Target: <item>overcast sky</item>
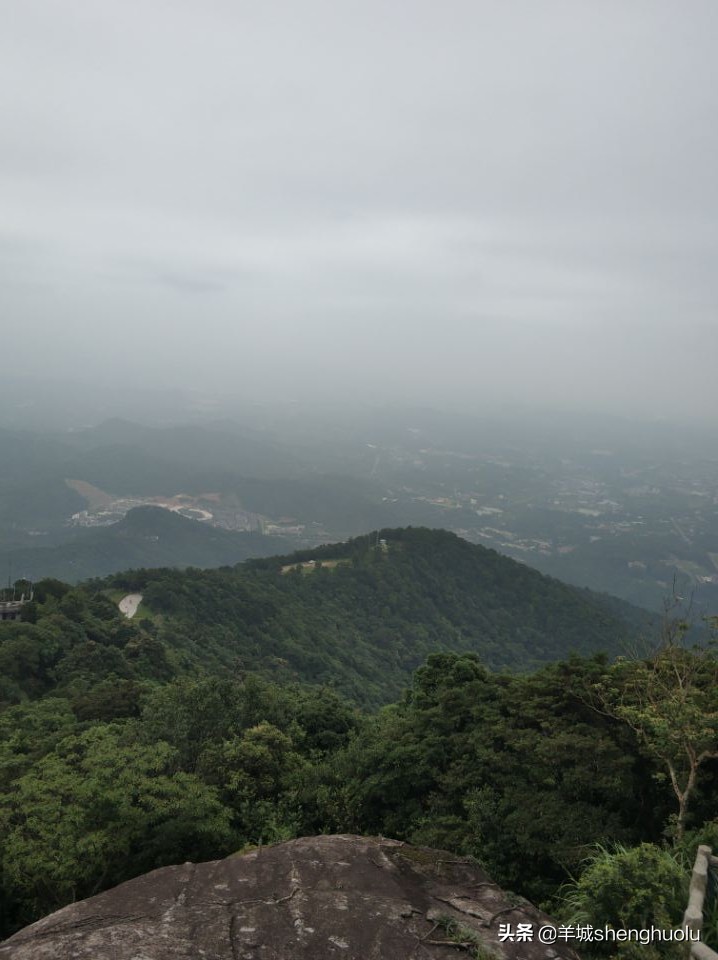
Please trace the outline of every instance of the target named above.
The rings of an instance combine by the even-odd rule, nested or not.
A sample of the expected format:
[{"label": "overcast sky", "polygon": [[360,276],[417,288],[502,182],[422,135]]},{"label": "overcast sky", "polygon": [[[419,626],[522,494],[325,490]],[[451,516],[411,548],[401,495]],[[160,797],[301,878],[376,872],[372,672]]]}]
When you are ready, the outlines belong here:
[{"label": "overcast sky", "polygon": [[718,3],[714,0],[260,0],[12,0],[3,5],[0,35],[0,350],[20,372],[188,386],[261,395],[352,394],[486,405],[487,397],[657,415],[713,415],[718,401]]}]

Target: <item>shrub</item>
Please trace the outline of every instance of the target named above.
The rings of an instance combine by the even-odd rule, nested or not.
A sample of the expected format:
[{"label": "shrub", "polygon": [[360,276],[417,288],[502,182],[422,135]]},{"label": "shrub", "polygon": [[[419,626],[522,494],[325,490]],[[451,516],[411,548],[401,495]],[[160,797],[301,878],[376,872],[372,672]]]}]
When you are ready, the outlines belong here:
[{"label": "shrub", "polygon": [[[632,848],[618,846],[611,850],[601,847],[588,859],[579,879],[564,888],[564,919],[569,924],[602,928],[647,930],[654,926],[668,930],[679,925],[686,905],[689,876],[681,863],[671,851],[648,843]],[[651,959],[679,956],[686,951],[670,943],[655,943],[650,945],[632,942],[619,944],[593,944],[585,956]]]}]

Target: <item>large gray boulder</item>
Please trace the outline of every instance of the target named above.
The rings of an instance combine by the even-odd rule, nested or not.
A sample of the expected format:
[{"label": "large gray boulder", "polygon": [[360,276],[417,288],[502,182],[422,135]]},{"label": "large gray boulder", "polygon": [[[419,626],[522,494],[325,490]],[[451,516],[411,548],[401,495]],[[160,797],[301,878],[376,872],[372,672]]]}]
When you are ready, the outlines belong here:
[{"label": "large gray boulder", "polygon": [[[219,861],[162,868],[62,910],[24,929],[0,945],[0,960],[291,960],[337,958],[348,960],[456,960],[462,956],[514,960],[575,960],[576,954],[564,944],[545,945],[537,942],[538,927],[551,921],[528,903],[502,891],[471,860],[382,838],[350,836],[322,836],[295,840]],[[499,941],[500,924],[532,923],[534,939],[528,942]]]}]

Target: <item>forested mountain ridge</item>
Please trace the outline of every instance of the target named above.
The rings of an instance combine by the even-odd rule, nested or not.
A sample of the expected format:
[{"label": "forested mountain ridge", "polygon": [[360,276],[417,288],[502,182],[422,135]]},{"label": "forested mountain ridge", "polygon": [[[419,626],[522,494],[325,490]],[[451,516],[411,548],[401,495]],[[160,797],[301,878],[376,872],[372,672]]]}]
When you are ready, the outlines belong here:
[{"label": "forested mountain ridge", "polygon": [[572,654],[622,654],[641,629],[649,629],[651,619],[635,608],[560,583],[489,549],[473,545],[446,531],[411,528],[385,531],[285,557],[250,561],[234,568],[209,571],[144,570],[117,575],[106,581],[116,588],[144,593],[144,606],[160,622],[160,636],[205,664],[238,664],[276,679],[328,684],[360,703],[377,704],[398,696],[412,672],[432,651],[449,650],[476,652],[492,668],[525,671]]},{"label": "forested mountain ridge", "polygon": [[[400,696],[413,671],[433,652],[452,651],[477,653],[490,668],[523,671],[576,654],[621,654],[651,622],[649,617],[629,605],[565,585],[487,549],[466,542],[446,531],[411,528],[385,531],[293,555],[251,561],[218,570],[148,569],[129,571],[72,588],[57,581],[41,581],[21,623],[5,626],[0,645],[0,699],[12,702],[63,689],[68,677],[75,693],[114,673],[120,685],[196,672],[219,675],[251,671],[278,682],[300,682],[329,687],[361,705],[376,706]],[[141,592],[144,598],[136,619],[128,621],[118,613],[117,599],[129,592]],[[176,518],[159,511],[172,526]]]}]

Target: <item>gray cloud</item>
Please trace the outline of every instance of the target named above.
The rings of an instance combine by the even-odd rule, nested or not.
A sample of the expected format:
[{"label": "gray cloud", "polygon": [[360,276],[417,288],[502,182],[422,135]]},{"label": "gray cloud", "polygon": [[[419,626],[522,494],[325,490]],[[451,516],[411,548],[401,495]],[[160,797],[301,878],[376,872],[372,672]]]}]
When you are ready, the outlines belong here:
[{"label": "gray cloud", "polygon": [[[713,0],[604,0],[478,0],[246,2],[179,0],[92,4],[84,0],[27,0],[12,7],[0,39],[0,280],[3,292],[3,340],[18,370],[88,373],[208,387],[289,394],[342,390],[480,403],[494,397],[667,415],[712,411],[718,398],[712,368],[718,353],[718,239],[717,8]],[[122,338],[127,344],[120,363],[112,359]]]}]

